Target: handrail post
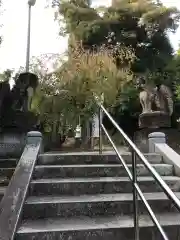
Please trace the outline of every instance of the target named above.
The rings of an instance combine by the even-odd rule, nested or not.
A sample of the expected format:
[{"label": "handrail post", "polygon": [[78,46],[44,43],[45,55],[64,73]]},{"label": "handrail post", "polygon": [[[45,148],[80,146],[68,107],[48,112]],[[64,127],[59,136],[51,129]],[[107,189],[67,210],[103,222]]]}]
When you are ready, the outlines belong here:
[{"label": "handrail post", "polygon": [[135,240],[139,240],[139,218],[138,213],[139,215],[138,206],[138,196],[137,191],[135,185],[137,184],[137,180],[136,163],[136,154],[132,148],[132,170],[133,180],[132,184],[133,190],[133,201],[134,217],[134,238]]},{"label": "handrail post", "polygon": [[41,132],[35,131],[31,131],[27,133],[27,144],[38,144],[36,143],[41,142],[40,148],[39,150],[39,154],[43,153],[44,151],[44,149],[42,141],[42,136]]},{"label": "handrail post", "polygon": [[99,107],[99,154],[102,154],[102,125],[101,127],[102,123],[102,110],[100,105]]}]

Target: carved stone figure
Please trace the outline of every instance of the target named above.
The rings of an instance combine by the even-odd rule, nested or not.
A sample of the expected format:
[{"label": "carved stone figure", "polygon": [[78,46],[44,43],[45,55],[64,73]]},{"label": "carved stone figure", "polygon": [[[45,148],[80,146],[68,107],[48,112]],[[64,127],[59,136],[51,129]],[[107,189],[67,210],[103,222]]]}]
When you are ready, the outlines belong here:
[{"label": "carved stone figure", "polygon": [[36,120],[34,115],[30,110],[32,99],[35,91],[38,84],[38,79],[36,75],[31,73],[23,73],[17,76],[16,75],[15,84],[11,91],[10,89],[9,82],[4,82],[0,84],[0,124],[1,130],[2,132],[4,128],[6,132],[7,130],[12,131],[12,127],[14,129],[21,129],[22,131],[31,130]]},{"label": "carved stone figure", "polygon": [[9,81],[3,81],[5,82],[1,82],[0,85],[0,116],[1,116],[3,111],[3,107],[4,103],[8,101],[7,97],[10,95],[10,86]]},{"label": "carved stone figure", "polygon": [[24,73],[20,74],[16,81],[16,84],[12,90],[12,95],[13,103],[12,108],[18,110],[20,110],[24,112],[30,111],[31,104],[33,95],[38,84],[38,80],[37,76],[31,73]]},{"label": "carved stone figure", "polygon": [[139,97],[142,108],[142,112],[145,113],[153,112],[152,111],[152,104],[154,100],[154,88],[153,90],[152,86],[145,86],[143,90],[143,91],[140,92]]},{"label": "carved stone figure", "polygon": [[141,89],[142,89],[139,95],[140,102],[142,107],[142,113],[149,113],[153,112],[158,111],[166,113],[170,116],[172,115],[173,111],[173,106],[172,93],[169,87],[163,84],[155,86],[151,85],[147,85],[144,81],[141,85]]},{"label": "carved stone figure", "polygon": [[142,114],[140,114],[139,119],[139,126],[143,128],[146,127],[156,128],[161,127],[170,127],[171,123],[171,116],[173,112],[173,104],[172,93],[169,87],[163,84],[150,85],[146,84],[144,79],[141,79],[139,83],[140,92],[139,97],[142,108]]},{"label": "carved stone figure", "polygon": [[168,113],[168,114],[170,117],[173,113],[173,101],[172,96],[173,96],[171,91],[169,87],[165,85],[161,84],[160,86],[156,86],[155,92],[155,96],[154,99],[157,110],[163,112]]}]

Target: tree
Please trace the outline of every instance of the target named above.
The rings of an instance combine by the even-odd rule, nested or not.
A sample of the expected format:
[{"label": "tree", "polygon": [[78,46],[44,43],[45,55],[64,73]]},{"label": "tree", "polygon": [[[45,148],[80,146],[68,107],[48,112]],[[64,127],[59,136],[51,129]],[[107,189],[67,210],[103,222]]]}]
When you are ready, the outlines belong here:
[{"label": "tree", "polygon": [[[121,61],[122,53],[123,48],[127,49],[131,48],[135,55],[135,57],[131,63],[131,69],[134,74],[133,82],[128,85],[128,89],[132,88],[139,74],[145,74],[147,79],[151,81],[161,74],[166,66],[173,58],[172,47],[169,41],[168,34],[169,31],[175,31],[178,25],[180,15],[178,9],[164,7],[161,3],[149,0],[132,0],[134,1],[119,0],[113,1],[111,7],[92,8],[89,0],[79,0],[59,1],[57,0],[52,2],[59,8],[59,19],[61,28],[60,31],[69,35],[69,57],[72,53],[74,48],[76,49],[77,45],[92,51],[97,51],[102,45],[109,49],[113,49],[113,55],[116,61],[116,64],[119,69],[123,68],[129,64],[129,60],[126,56],[126,61]],[[122,112],[125,106],[121,104],[118,109]],[[137,93],[134,88],[134,98],[137,98]],[[135,102],[134,111],[137,110]],[[122,96],[122,91],[118,96]]]},{"label": "tree", "polygon": [[180,16],[178,10],[175,8],[165,8],[162,4],[149,0],[140,0],[142,1],[134,0],[133,1],[119,0],[113,1],[112,6],[99,9],[92,8],[89,0],[80,0],[58,1],[57,0],[53,3],[59,3],[59,13],[64,17],[60,19],[64,26],[64,33],[69,35],[69,47],[72,49],[77,42],[81,42],[84,48],[93,49],[104,44],[108,47],[110,46],[116,46],[116,52],[115,56],[118,64],[119,49],[123,46],[132,47],[135,53],[136,58],[132,64],[132,70],[135,72],[155,71],[157,69],[162,69],[172,57],[172,48],[167,35],[167,31],[175,31]]},{"label": "tree", "polygon": [[173,59],[166,68],[165,71],[166,75],[166,79],[168,79],[168,82],[171,82],[174,93],[175,111],[175,119],[177,124],[177,119],[179,119],[180,117],[180,51],[177,51],[177,52]]},{"label": "tree", "polygon": [[10,69],[6,69],[4,72],[0,73],[0,82],[7,81],[9,81],[11,78],[14,71],[15,70]]},{"label": "tree", "polygon": [[[164,74],[166,68],[168,68],[170,62],[174,61],[172,47],[169,41],[168,34],[169,31],[175,31],[178,25],[180,14],[176,8],[166,8],[159,1],[145,0],[132,0],[134,1],[119,0],[113,1],[111,7],[101,7],[96,9],[91,6],[91,2],[87,0],[72,0],[64,1],[54,0],[53,3],[59,10],[59,18],[57,18],[60,22],[60,33],[64,35],[69,35],[69,45],[68,52],[69,60],[74,54],[74,49],[80,52],[84,49],[94,53],[99,51],[102,46],[112,51],[116,66],[120,70],[128,69],[128,75],[130,71],[132,77],[130,81],[125,81],[118,90],[117,98],[113,108],[115,119],[122,119],[123,116],[133,118],[137,117],[140,112],[140,105],[138,101],[138,93],[135,84],[136,80],[141,74],[145,75],[147,81],[155,81],[160,78],[170,83],[169,73]],[[134,58],[129,53],[130,58],[127,57],[127,52],[134,52]],[[109,83],[112,80],[108,79]],[[124,52],[125,56],[121,53]]]},{"label": "tree", "polygon": [[[102,49],[102,51],[94,53],[84,50],[80,55],[79,51],[73,53],[69,59],[61,65],[61,67],[54,72],[45,75],[43,80],[40,85],[38,96],[43,96],[44,100],[40,102],[43,102],[44,110],[39,110],[39,113],[45,113],[47,109],[51,110],[55,108],[54,112],[61,114],[61,120],[64,116],[64,121],[69,121],[69,124],[75,127],[77,123],[77,116],[81,116],[85,119],[91,117],[94,112],[96,107],[94,95],[100,96],[103,91],[105,98],[105,105],[108,107],[115,104],[117,95],[122,84],[123,84],[132,80],[132,74],[129,68],[119,70],[117,69],[110,52]],[[36,106],[42,107],[42,104],[36,102]],[[51,101],[51,106],[47,107],[45,103],[50,104]],[[133,59],[133,52],[132,57]]]}]

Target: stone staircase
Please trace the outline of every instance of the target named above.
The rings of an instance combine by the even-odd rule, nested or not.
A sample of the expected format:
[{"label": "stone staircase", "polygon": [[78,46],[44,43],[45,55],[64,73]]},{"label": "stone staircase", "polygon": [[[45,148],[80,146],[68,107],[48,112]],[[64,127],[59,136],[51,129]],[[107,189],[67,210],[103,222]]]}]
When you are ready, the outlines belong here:
[{"label": "stone staircase", "polygon": [[4,195],[6,188],[8,185],[11,178],[13,174],[15,169],[18,162],[18,159],[6,158],[8,159],[2,158],[0,158],[0,202],[1,200]]},{"label": "stone staircase", "polygon": [[[18,226],[15,239],[18,240],[103,240],[134,240],[133,231],[133,206],[132,185],[123,167],[119,162],[115,154],[111,153],[107,153],[100,156],[96,153],[80,153],[68,154],[53,153],[40,155],[31,181],[27,198],[23,208],[22,218]],[[137,169],[139,184],[162,226],[166,229],[170,239],[175,240],[180,239],[180,215],[155,182],[143,165],[138,161]],[[180,199],[180,178],[174,175],[173,165],[164,164],[161,156],[154,154],[145,155],[152,165],[176,194]],[[140,240],[158,240],[162,239],[149,217],[143,203],[139,200],[139,208]],[[123,155],[124,159],[131,169],[131,157],[128,153]]]}]

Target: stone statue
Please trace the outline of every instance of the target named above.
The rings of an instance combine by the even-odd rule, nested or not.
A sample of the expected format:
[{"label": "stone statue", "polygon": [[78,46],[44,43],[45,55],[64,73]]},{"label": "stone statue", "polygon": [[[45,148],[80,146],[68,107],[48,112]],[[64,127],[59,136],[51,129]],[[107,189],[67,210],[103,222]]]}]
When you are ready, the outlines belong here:
[{"label": "stone statue", "polygon": [[152,87],[153,86],[150,86],[144,85],[144,87],[140,93],[139,96],[140,101],[142,108],[142,113],[147,113],[152,112],[152,105],[154,98],[155,94],[154,96],[154,91]]},{"label": "stone statue", "polygon": [[158,111],[166,113],[170,116],[172,115],[173,111],[173,106],[172,93],[169,87],[163,84],[158,85],[154,86],[149,84],[145,84],[144,80],[141,84],[141,91],[139,95],[140,102],[142,107],[142,113],[150,113],[156,111]]},{"label": "stone statue", "polygon": [[12,100],[13,98],[12,108],[24,112],[30,111],[30,109],[32,101],[33,96],[38,84],[38,80],[37,76],[31,73],[22,73],[17,77],[15,86],[14,87],[12,90]]},{"label": "stone statue", "polygon": [[10,86],[9,81],[4,80],[6,81],[2,82],[0,82],[0,116],[1,116],[3,111],[3,107],[6,101],[7,103],[8,99],[7,98],[10,94]]},{"label": "stone statue", "polygon": [[173,97],[172,93],[169,87],[163,84],[156,86],[154,100],[157,110],[167,113],[170,116],[172,116],[173,112],[173,101],[172,97]]},{"label": "stone statue", "polygon": [[35,74],[29,73],[21,73],[23,74],[16,75],[14,87],[10,91],[9,81],[4,81],[4,82],[0,84],[0,123],[1,131],[9,129],[9,132],[11,128],[18,130],[19,129],[20,129],[25,132],[32,129],[36,120],[34,115],[30,110],[33,96],[38,85],[38,78]]},{"label": "stone statue", "polygon": [[158,127],[162,126],[163,127],[169,127],[170,125],[170,118],[173,112],[173,104],[172,93],[169,87],[163,84],[159,83],[152,85],[154,84],[146,84],[145,80],[144,79],[140,79],[139,83],[140,92],[139,97],[142,108],[142,113],[139,118],[139,125],[143,127],[148,127],[152,126],[157,128]]}]

